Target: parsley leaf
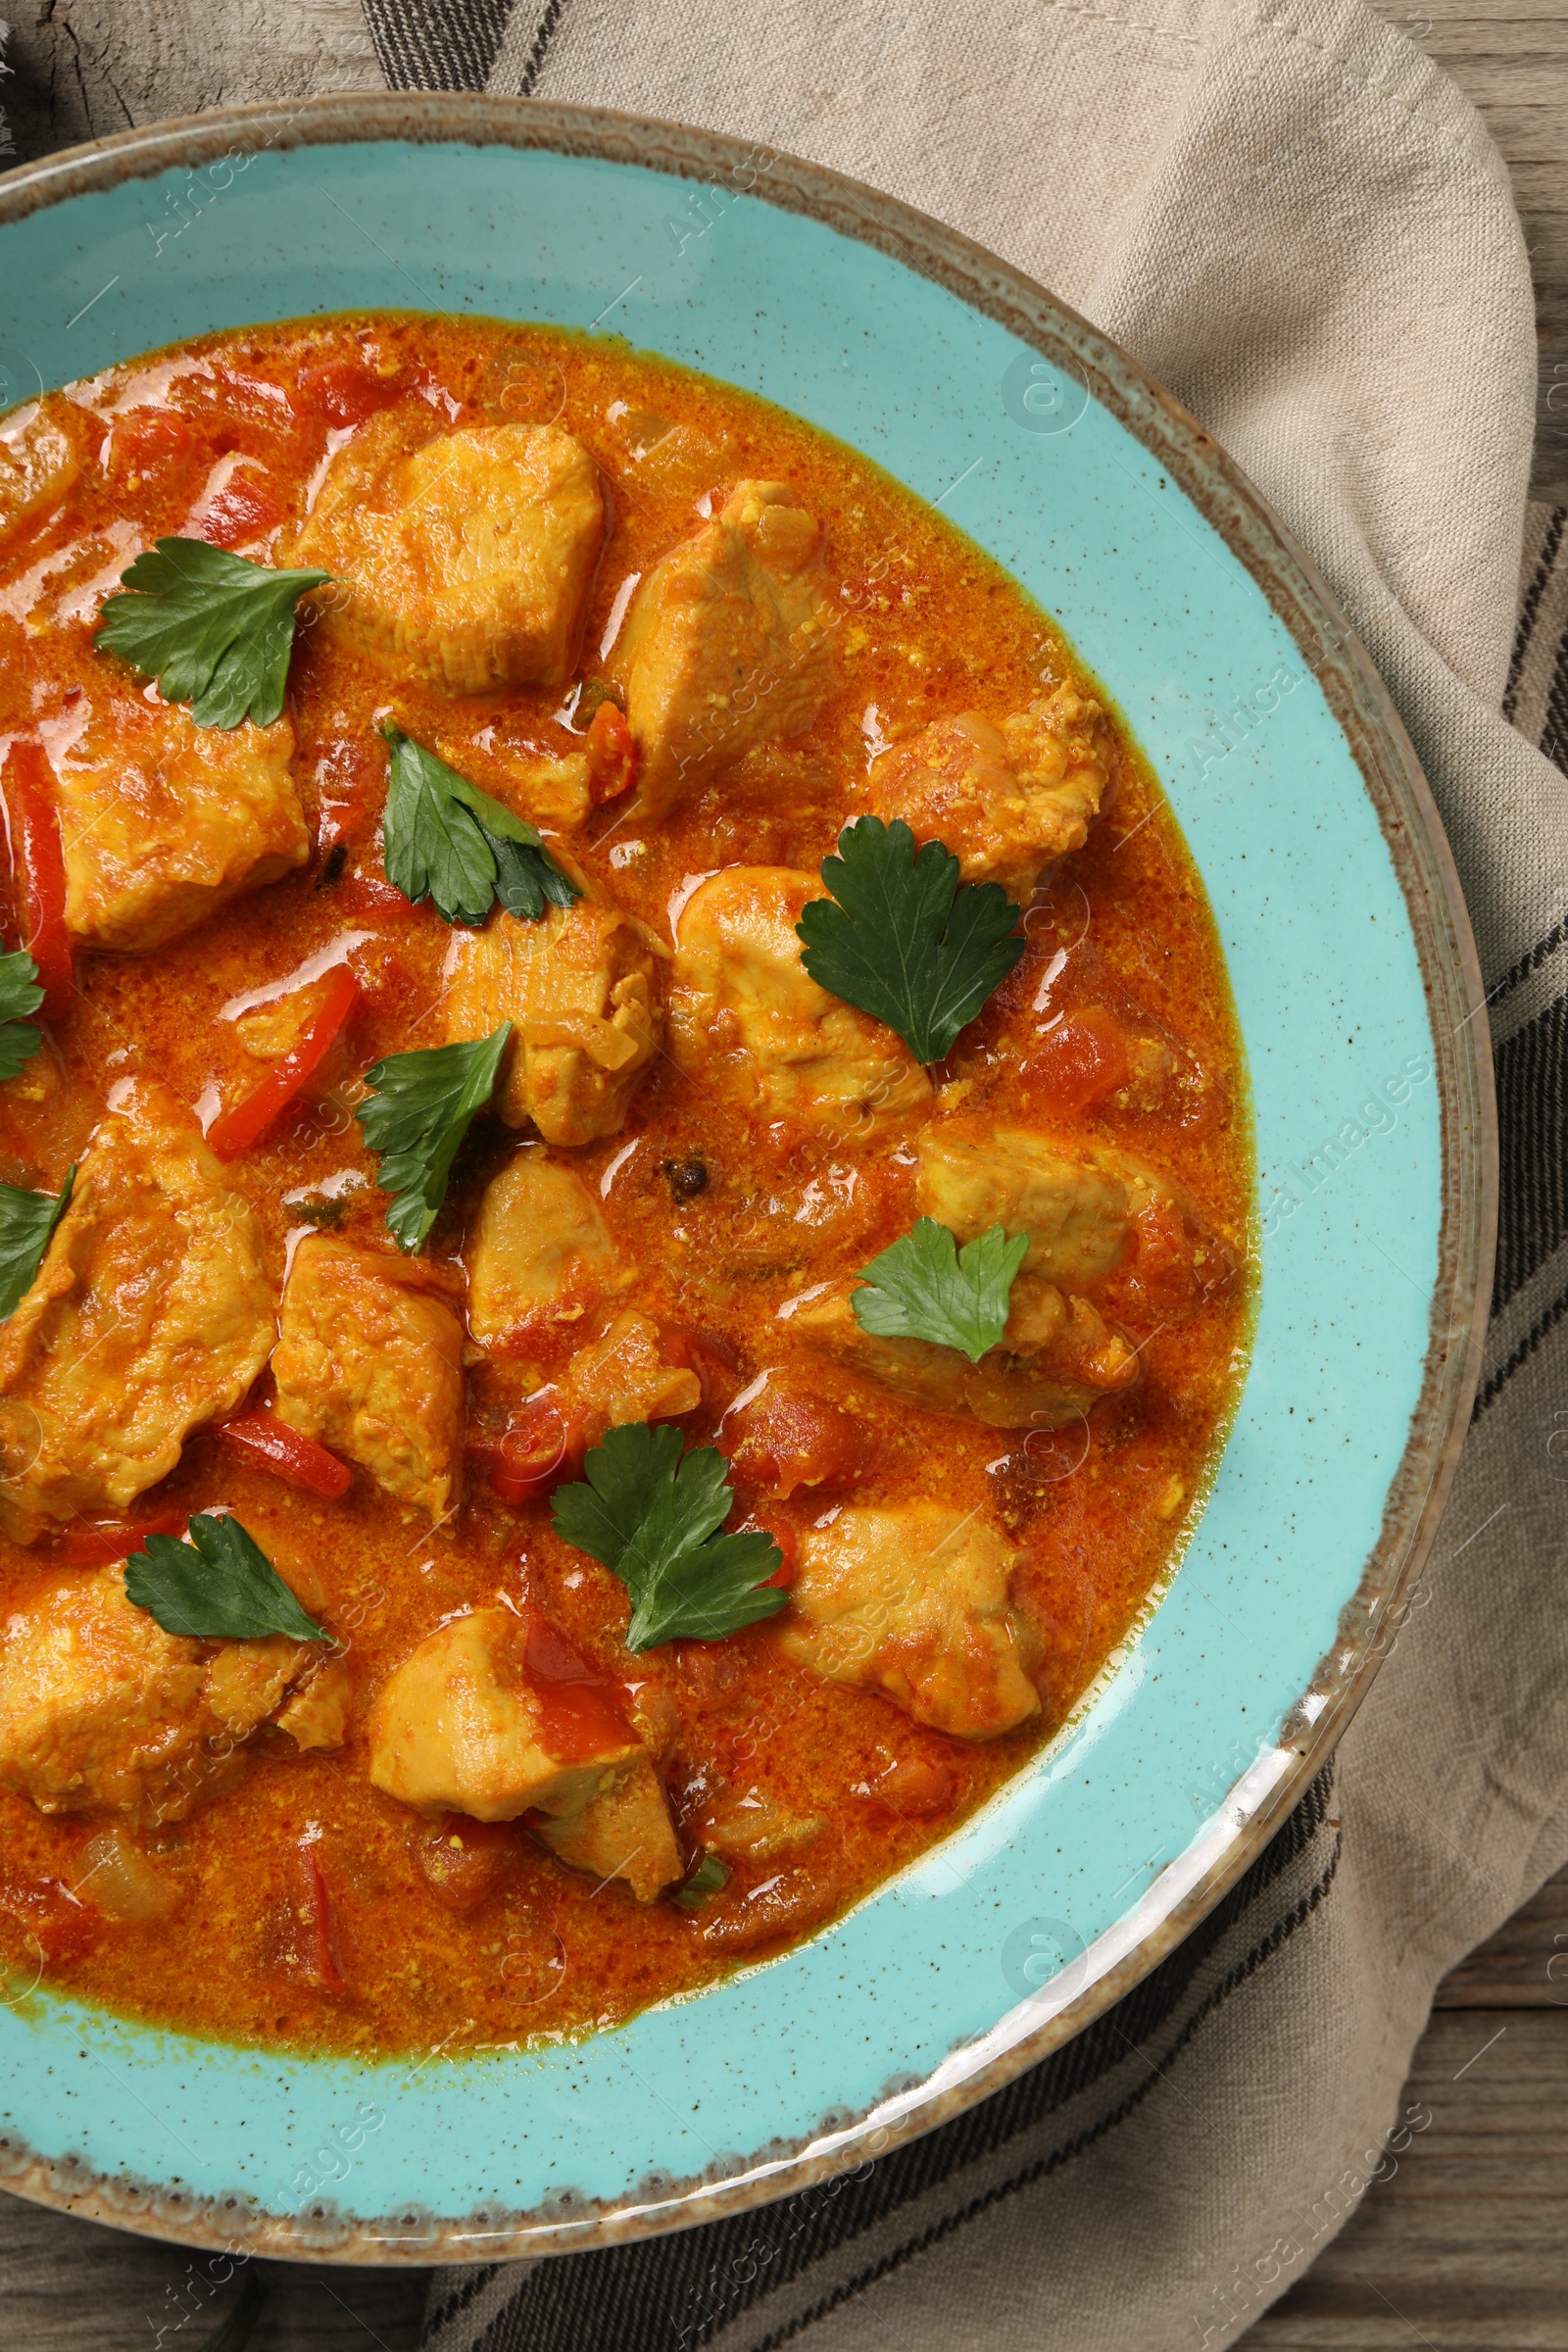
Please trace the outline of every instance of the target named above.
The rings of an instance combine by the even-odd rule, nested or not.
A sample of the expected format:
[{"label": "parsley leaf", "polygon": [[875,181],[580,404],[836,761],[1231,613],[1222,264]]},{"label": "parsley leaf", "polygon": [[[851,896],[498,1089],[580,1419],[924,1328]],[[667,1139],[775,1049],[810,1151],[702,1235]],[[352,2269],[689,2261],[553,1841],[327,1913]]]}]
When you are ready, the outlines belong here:
[{"label": "parsley leaf", "polygon": [[197,725],[232,730],[248,716],[259,726],[270,725],[282,711],[294,633],[295,605],[303,593],[327,583],[331,575],[318,569],[285,570],[251,562],[200,540],[167,536],[136,558],[121,577],[123,590],[105,601],[94,643],[121,656],[145,677],[156,677],[164,701],[188,703]]},{"label": "parsley leaf", "polygon": [[190,1518],[187,1541],[151,1533],[124,1563],[125,1591],[130,1602],[148,1612],[168,1634],[201,1639],[255,1639],[279,1633],[304,1642],[330,1638],[311,1619],[248,1532],[234,1519],[201,1512]]},{"label": "parsley leaf", "polygon": [[1008,1317],[1010,1290],[1031,1243],[1027,1232],[1009,1239],[1001,1223],[959,1249],[952,1229],[924,1216],[906,1234],[860,1270],[859,1280],[868,1287],[853,1292],[850,1304],[862,1329],[876,1336],[911,1338],[960,1349],[974,1362],[1003,1339]]},{"label": "parsley leaf", "polygon": [[626,1643],[634,1653],[676,1638],[715,1641],[774,1613],[785,1604],[783,1590],[766,1586],[783,1562],[773,1539],[760,1531],[717,1534],[733,1502],[725,1456],[709,1446],[683,1454],[681,1434],[671,1426],[631,1423],[612,1429],[585,1456],[586,1479],[556,1492],[553,1522],[556,1534],[609,1567],[627,1587],[633,1609]]},{"label": "parsley leaf", "polygon": [[59,1197],[23,1190],[0,1184],[0,1321],[11,1316],[31,1285],[54,1231],[71,1200],[76,1171],[74,1165],[69,1170]]},{"label": "parsley leaf", "polygon": [[798,926],[805,969],[821,987],[892,1027],[921,1062],[939,1060],[1020,958],[1026,943],[1013,935],[1020,913],[997,883],[959,886],[959,859],[936,840],[915,851],[913,832],[901,818],[888,823],[867,814],[842,830],[836,855],[824,859],[819,870],[832,899],[809,902]]},{"label": "parsley leaf", "polygon": [[382,729],[391,751],[391,768],[384,821],[384,863],[388,879],[416,905],[429,898],[443,921],[475,927],[483,921],[495,900],[518,919],[540,920],[548,903],[566,908],[583,894],[545,849],[540,833],[388,721]]},{"label": "parsley leaf", "polygon": [[368,1147],[380,1157],[379,1184],[394,1198],[385,1222],[404,1251],[416,1250],[427,1236],[444,1198],[452,1163],[473,1118],[493,1093],[503,1054],[514,1028],[508,1020],[486,1039],[408,1052],[383,1057],[367,1074],[368,1097],[357,1113]]},{"label": "parsley leaf", "polygon": [[37,983],[37,968],[32,956],[23,950],[0,954],[0,1083],[15,1077],[41,1048],[41,1035],[25,1018],[42,1006],[45,991]]}]

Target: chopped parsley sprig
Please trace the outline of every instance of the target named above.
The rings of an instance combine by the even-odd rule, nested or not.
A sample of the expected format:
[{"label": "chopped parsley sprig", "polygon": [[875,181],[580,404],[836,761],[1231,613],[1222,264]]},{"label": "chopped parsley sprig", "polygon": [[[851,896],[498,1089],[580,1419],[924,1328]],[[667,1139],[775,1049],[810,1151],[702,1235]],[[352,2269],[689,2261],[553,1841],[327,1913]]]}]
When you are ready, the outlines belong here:
[{"label": "chopped parsley sprig", "polygon": [[28,1018],[44,1004],[45,992],[39,983],[36,962],[25,950],[0,953],[0,1082],[16,1077],[41,1047],[41,1035]]},{"label": "chopped parsley sprig", "polygon": [[50,1240],[72,1198],[76,1170],[73,1164],[57,1197],[0,1185],[0,1320],[9,1319],[30,1288]]},{"label": "chopped parsley sprig", "polygon": [[280,569],[249,561],[201,540],[167,536],[139,555],[122,575],[122,592],[106,599],[93,642],[100,648],[119,655],[146,678],[155,678],[164,701],[188,703],[195,724],[225,730],[238,726],[248,715],[258,727],[272,724],[282,712],[299,597],[330,580],[321,569]]},{"label": "chopped parsley sprig", "polygon": [[820,875],[832,897],[808,904],[798,927],[805,969],[821,987],[893,1028],[920,1062],[939,1061],[1020,958],[1026,942],[1014,935],[1020,912],[998,884],[960,885],[958,858],[937,840],[917,850],[907,823],[865,815],[841,831],[837,854],[822,860]]},{"label": "chopped parsley sprig", "polygon": [[710,1849],[705,1851],[682,1885],[675,1890],[672,1900],[684,1908],[695,1911],[703,1905],[710,1895],[723,1889],[731,1876],[729,1868],[716,1853]]},{"label": "chopped parsley sprig", "polygon": [[541,920],[549,904],[565,908],[584,894],[547,851],[540,833],[388,720],[382,730],[391,753],[389,787],[384,817],[384,863],[388,879],[416,905],[429,898],[444,922],[473,927],[482,923],[494,901],[518,919]]},{"label": "chopped parsley sprig", "polygon": [[960,1248],[952,1229],[924,1216],[908,1232],[859,1271],[863,1287],[852,1293],[851,1306],[862,1329],[875,1336],[910,1338],[960,1349],[975,1363],[1004,1338],[1008,1317],[1011,1289],[1031,1243],[1027,1233],[1009,1239],[1000,1223]]},{"label": "chopped parsley sprig", "polygon": [[427,1236],[444,1200],[452,1163],[475,1114],[491,1098],[513,1026],[508,1020],[487,1038],[386,1055],[367,1072],[368,1095],[357,1113],[368,1147],[379,1156],[379,1186],[393,1197],[386,1220],[388,1228],[405,1252],[416,1250]]},{"label": "chopped parsley sprig", "polygon": [[252,1537],[235,1518],[200,1512],[191,1518],[186,1540],[150,1533],[124,1562],[125,1595],[171,1635],[201,1639],[256,1639],[279,1633],[301,1641],[325,1641],[330,1637],[313,1621]]},{"label": "chopped parsley sprig", "polygon": [[768,1584],[783,1563],[774,1540],[760,1531],[718,1532],[733,1503],[726,1458],[712,1446],[684,1452],[681,1434],[671,1426],[635,1423],[612,1429],[584,1459],[585,1481],[557,1489],[553,1520],[556,1534],[610,1568],[626,1585],[633,1608],[626,1644],[635,1653],[677,1638],[716,1641],[776,1612],[786,1602],[783,1591]]}]

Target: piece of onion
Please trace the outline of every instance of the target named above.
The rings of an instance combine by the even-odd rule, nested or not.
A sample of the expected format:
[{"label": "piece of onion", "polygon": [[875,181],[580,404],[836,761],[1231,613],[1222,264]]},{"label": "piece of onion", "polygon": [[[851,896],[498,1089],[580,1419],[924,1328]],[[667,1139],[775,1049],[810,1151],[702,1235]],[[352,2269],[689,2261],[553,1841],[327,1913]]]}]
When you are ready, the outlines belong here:
[{"label": "piece of onion", "polygon": [[169,1917],[183,1900],[183,1888],[160,1871],[121,1825],[113,1825],[94,1836],[83,1849],[77,1886],[81,1895],[108,1918],[128,1924]]}]

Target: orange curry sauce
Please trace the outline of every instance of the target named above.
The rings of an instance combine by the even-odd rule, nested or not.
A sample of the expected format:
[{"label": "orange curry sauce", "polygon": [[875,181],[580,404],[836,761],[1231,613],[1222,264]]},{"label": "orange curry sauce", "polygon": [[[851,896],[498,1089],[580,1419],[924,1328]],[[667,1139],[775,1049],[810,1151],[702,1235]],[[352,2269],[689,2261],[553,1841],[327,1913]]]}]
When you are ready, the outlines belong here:
[{"label": "orange curry sauce", "polygon": [[[24,1795],[0,1793],[0,1938],[22,1966],[36,1937],[52,1980],[113,2008],[230,2037],[374,2052],[443,2042],[451,2050],[583,2034],[816,1930],[969,1815],[1050,1739],[1157,1592],[1196,1510],[1236,1393],[1246,1341],[1250,1139],[1231,995],[1201,884],[1151,774],[1122,736],[1118,776],[1088,844],[1036,892],[1023,959],[935,1075],[947,1104],[1122,1148],[1182,1186],[1233,1269],[1205,1291],[1151,1238],[1096,1293],[1102,1314],[1139,1347],[1143,1379],[1065,1431],[1029,1435],[918,1408],[825,1361],[814,1377],[856,1423],[854,1457],[765,1513],[804,1531],[845,1503],[929,1498],[992,1512],[1021,1551],[1013,1601],[1040,1638],[1040,1715],[989,1743],[944,1737],[875,1692],[831,1685],[782,1655],[775,1619],[713,1644],[679,1641],[632,1657],[622,1584],[553,1535],[547,1498],[504,1505],[475,1465],[461,1513],[435,1530],[358,1472],[341,1501],[313,1501],[198,1431],[174,1473],[131,1516],[230,1507],[346,1646],[355,1696],[346,1744],[305,1755],[273,1729],[255,1736],[238,1776],[145,1848],[178,1899],[156,1920],[109,1916],[96,1906],[83,1853],[103,1815],[42,1815]],[[329,453],[386,404],[423,399],[443,423],[560,422],[586,446],[608,482],[613,518],[589,604],[577,678],[602,672],[629,579],[693,532],[744,476],[783,480],[822,525],[838,622],[833,692],[793,754],[789,793],[747,803],[716,782],[667,818],[641,826],[613,802],[561,841],[588,881],[664,938],[693,880],[732,862],[815,868],[860,807],[869,750],[972,708],[998,718],[1080,671],[1047,616],[954,526],[858,456],[757,399],[605,339],[480,320],[377,314],[229,333],[125,366],[51,398],[84,413],[82,472],[65,507],[0,548],[0,750],[144,688],[90,641],[100,605],[133,556],[163,533],[200,536],[267,562],[309,504]],[[460,698],[431,693],[348,651],[305,606],[290,676],[295,780],[317,843],[310,864],[148,955],[77,955],[75,1000],[45,1045],[64,1081],[42,1102],[0,1087],[0,1179],[56,1191],[122,1078],[154,1074],[210,1121],[259,1081],[234,1028],[234,1001],[277,983],[348,933],[360,1005],[318,1087],[230,1172],[257,1206],[279,1282],[291,1240],[315,1225],[368,1249],[390,1249],[374,1163],[353,1119],[354,1082],[379,1055],[430,1044],[452,935],[431,906],[399,906],[380,866],[384,712],[503,800],[510,762],[581,751],[573,689]],[[678,1720],[662,1773],[688,1860],[716,1817],[756,1791],[809,1833],[780,1857],[730,1856],[729,1884],[691,1908],[594,1882],[555,1859],[521,1822],[478,1833],[472,1908],[450,1908],[429,1852],[448,1834],[377,1792],[367,1778],[366,1711],[389,1672],[442,1620],[497,1599],[549,1616],[612,1686],[661,1685]],[[742,1118],[662,1054],[641,1082],[622,1129],[571,1154],[637,1275],[631,1301],[693,1342],[707,1396],[682,1429],[707,1445],[738,1393],[790,1351],[777,1308],[807,1286],[853,1274],[913,1222],[911,1152],[895,1135],[859,1152]],[[466,1223],[519,1139],[485,1116],[472,1128],[425,1254],[461,1285]],[[79,1575],[47,1542],[0,1545],[7,1615]],[[493,1440],[506,1406],[481,1363],[469,1369],[469,1441]],[[1160,1041],[1158,1083],[1128,1076],[1125,1037]]]}]

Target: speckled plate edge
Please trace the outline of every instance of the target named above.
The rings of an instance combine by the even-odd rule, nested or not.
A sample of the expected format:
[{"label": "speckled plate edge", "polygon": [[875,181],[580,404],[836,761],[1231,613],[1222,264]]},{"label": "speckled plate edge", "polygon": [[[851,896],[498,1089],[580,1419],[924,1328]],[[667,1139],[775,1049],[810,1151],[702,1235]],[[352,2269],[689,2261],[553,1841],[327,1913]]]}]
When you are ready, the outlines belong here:
[{"label": "speckled plate edge", "polygon": [[1098,400],[1166,469],[1250,575],[1300,650],[1343,729],[1378,817],[1410,917],[1431,1020],[1443,1125],[1442,1217],[1438,1273],[1421,1392],[1373,1551],[1332,1645],[1284,1727],[1272,1765],[1239,1783],[1198,1854],[1164,1873],[1139,1907],[1137,1940],[1078,1996],[1037,2027],[988,2035],[969,2060],[950,2058],[932,2081],[724,2180],[678,2183],[656,2201],[629,2199],[569,2221],[548,2212],[425,2221],[401,2237],[382,2223],[344,2216],[324,2237],[304,2217],[258,2214],[242,2196],[180,2200],[10,2144],[0,2178],[8,2191],[123,2229],[189,2244],[363,2264],[483,2260],[607,2245],[720,2219],[840,2174],[957,2115],[1058,2048],[1123,1996],[1186,1937],[1257,1856],[1328,1756],[1368,1690],[1436,1533],[1479,1381],[1495,1234],[1498,1149],[1483,982],[1456,871],[1435,804],[1402,722],[1335,597],[1284,524],[1197,420],[1124,353],[1028,277],[951,229],[888,196],[760,144],[602,110],[471,96],[399,93],[239,107],[122,134],[0,175],[0,229],[47,206],[172,169],[220,161],[236,141],[272,148],[396,140],[541,149],[736,186],[874,248],[937,284],[1086,382]]}]

